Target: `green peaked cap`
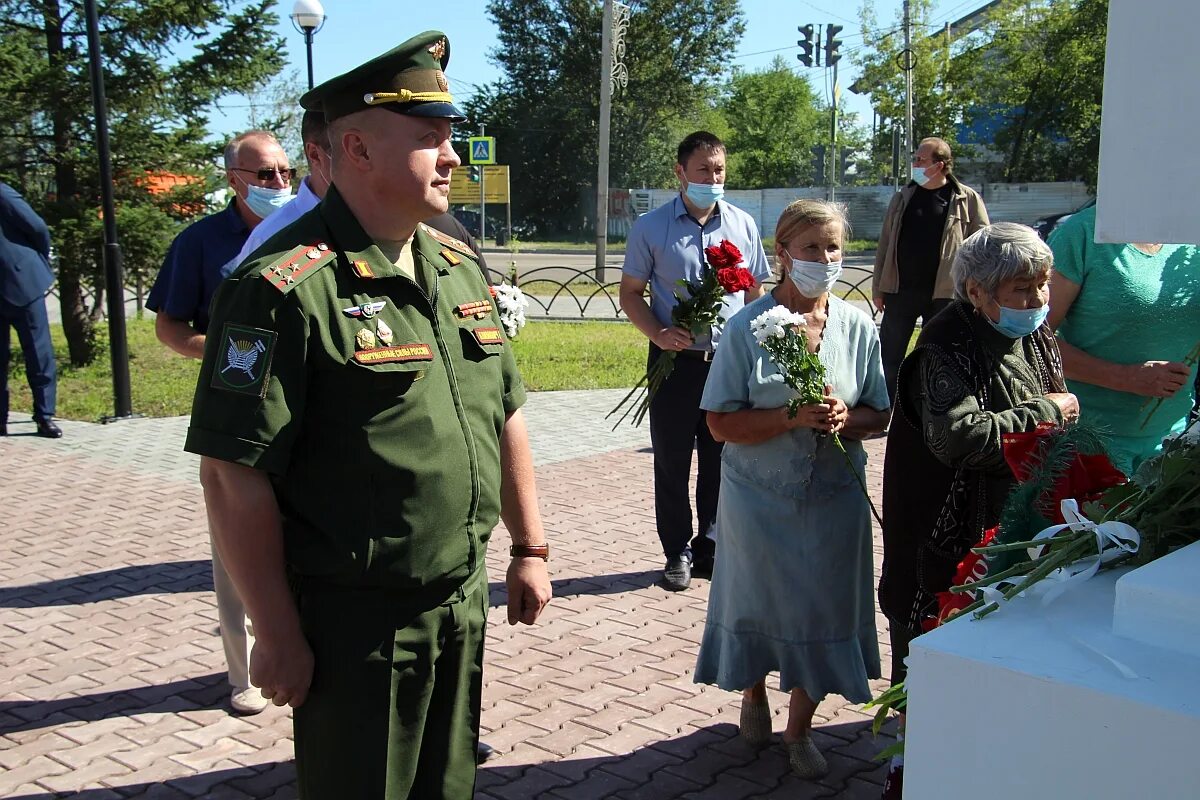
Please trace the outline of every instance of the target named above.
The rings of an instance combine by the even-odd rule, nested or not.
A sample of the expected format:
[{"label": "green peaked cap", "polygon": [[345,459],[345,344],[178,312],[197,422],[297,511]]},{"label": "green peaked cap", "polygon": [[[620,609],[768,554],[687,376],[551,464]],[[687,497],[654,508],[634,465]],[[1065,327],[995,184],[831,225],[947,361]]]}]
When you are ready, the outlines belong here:
[{"label": "green peaked cap", "polygon": [[323,112],[327,121],[378,106],[406,115],[446,118],[461,122],[467,118],[454,104],[444,70],[449,61],[450,47],[447,37],[441,31],[427,31],[341,75],[328,80],[310,90],[301,97],[300,104],[306,110]]}]

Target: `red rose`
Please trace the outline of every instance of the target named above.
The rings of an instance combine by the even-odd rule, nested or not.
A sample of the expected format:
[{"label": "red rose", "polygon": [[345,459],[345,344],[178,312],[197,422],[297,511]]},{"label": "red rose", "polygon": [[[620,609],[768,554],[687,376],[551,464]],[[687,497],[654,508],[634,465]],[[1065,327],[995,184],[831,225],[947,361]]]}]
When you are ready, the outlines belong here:
[{"label": "red rose", "polygon": [[753,277],[747,269],[738,267],[729,267],[716,270],[717,280],[726,293],[733,293],[754,287],[755,282]]},{"label": "red rose", "polygon": [[743,256],[736,246],[726,239],[718,244],[708,247],[704,250],[707,261],[711,267],[717,270],[734,267],[743,261]]}]

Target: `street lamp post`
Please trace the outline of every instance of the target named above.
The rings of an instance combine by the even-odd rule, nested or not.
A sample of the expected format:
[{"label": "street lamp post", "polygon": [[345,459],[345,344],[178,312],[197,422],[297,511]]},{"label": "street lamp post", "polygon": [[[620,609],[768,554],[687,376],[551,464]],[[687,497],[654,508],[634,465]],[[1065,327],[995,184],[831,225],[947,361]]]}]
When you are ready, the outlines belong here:
[{"label": "street lamp post", "polygon": [[307,55],[307,66],[308,88],[312,89],[314,85],[313,70],[312,47],[313,36],[320,30],[326,18],[322,4],[317,0],[296,0],[290,17],[295,28],[304,35]]},{"label": "street lamp post", "polygon": [[125,296],[122,252],[118,241],[107,116],[107,103],[105,95],[98,13],[95,0],[84,0],[90,72],[96,125],[96,138],[103,220],[104,238],[103,260],[106,282],[110,352],[114,397],[114,414],[104,422],[132,418],[130,375],[125,318]]}]

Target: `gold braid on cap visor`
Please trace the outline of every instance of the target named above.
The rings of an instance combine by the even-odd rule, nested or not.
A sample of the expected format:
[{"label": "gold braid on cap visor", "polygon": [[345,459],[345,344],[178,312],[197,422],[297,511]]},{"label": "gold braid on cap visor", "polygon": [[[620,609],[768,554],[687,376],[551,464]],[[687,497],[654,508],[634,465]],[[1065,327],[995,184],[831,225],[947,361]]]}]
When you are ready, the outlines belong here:
[{"label": "gold braid on cap visor", "polygon": [[363,102],[371,106],[387,103],[433,102],[440,102],[453,103],[453,98],[449,92],[413,92],[406,89],[402,89],[397,92],[372,92],[364,94]]}]

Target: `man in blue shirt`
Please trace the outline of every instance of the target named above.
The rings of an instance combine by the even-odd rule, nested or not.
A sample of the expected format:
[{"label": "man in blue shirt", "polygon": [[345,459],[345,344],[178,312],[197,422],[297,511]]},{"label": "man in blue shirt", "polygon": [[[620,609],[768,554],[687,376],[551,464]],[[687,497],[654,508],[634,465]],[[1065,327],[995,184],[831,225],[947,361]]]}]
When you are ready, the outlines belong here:
[{"label": "man in blue shirt", "polygon": [[[721,444],[713,439],[699,404],[720,330],[694,338],[689,331],[672,325],[671,312],[677,302],[677,280],[699,281],[707,267],[703,249],[728,239],[744,256],[744,265],[758,281],[753,289],[727,296],[720,316],[727,320],[748,302],[762,295],[770,269],[756,224],[747,213],[722,200],[725,180],[725,146],[715,135],[700,130],[686,137],[678,148],[675,169],[681,193],[670,202],[639,218],[630,231],[619,294],[622,310],[649,341],[648,363],[653,364],[664,350],[678,352],[672,373],[651,400],[649,412],[654,465],[656,525],[665,556],[664,585],[673,592],[688,588],[692,574],[710,577],[716,544],[709,531],[715,520],[719,489]],[[693,449],[699,453],[695,511],[699,522],[693,539],[692,510],[688,492]],[[644,296],[648,285],[652,296],[648,305]]]},{"label": "man in blue shirt", "polygon": [[[252,229],[290,197],[290,183],[295,174],[289,165],[287,155],[273,135],[264,131],[250,131],[231,139],[224,152],[227,181],[236,196],[225,209],[201,219],[184,229],[172,243],[146,304],[156,315],[156,335],[163,344],[184,356],[202,359],[209,320],[209,306],[219,284],[237,264],[237,256]],[[219,623],[231,687],[231,706],[241,714],[259,714],[269,703],[249,681],[249,654],[253,644],[247,631],[245,607],[213,546],[212,550],[214,589],[217,600]]]},{"label": "man in blue shirt", "polygon": [[291,197],[290,183],[296,172],[288,165],[288,157],[273,135],[265,131],[251,131],[233,138],[226,147],[224,157],[228,183],[235,196],[224,210],[203,218],[184,229],[171,245],[147,301],[147,307],[156,312],[156,335],[166,346],[185,356],[202,359],[211,298],[220,283],[236,265],[235,259],[253,228]]}]

